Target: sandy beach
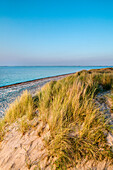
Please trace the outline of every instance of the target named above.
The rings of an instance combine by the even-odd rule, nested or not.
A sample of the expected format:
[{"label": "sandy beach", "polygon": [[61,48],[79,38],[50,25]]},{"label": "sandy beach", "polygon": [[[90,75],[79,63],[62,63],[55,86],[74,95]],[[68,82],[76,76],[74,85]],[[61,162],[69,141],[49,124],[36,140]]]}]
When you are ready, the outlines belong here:
[{"label": "sandy beach", "polygon": [[[103,169],[112,170],[113,168],[113,149],[112,151],[113,141],[112,129],[113,121],[113,68],[105,68],[92,70],[87,71],[83,70],[72,75],[71,76],[65,75],[56,76],[14,85],[7,87],[1,88],[1,109],[2,117],[5,110],[11,102],[15,101],[9,108],[0,123],[0,168],[4,169],[18,169],[25,170],[42,169],[49,170],[53,165],[55,170],[57,169],[57,165],[63,169],[71,170],[72,169],[85,170],[90,169],[105,170]],[[49,81],[52,81],[42,88],[41,87]],[[19,100],[15,100],[16,96],[20,96]],[[50,80],[60,80],[55,82]],[[59,164],[55,164],[57,159]],[[36,94],[38,90],[40,90],[38,94]],[[63,157],[64,162],[61,161]]]}]

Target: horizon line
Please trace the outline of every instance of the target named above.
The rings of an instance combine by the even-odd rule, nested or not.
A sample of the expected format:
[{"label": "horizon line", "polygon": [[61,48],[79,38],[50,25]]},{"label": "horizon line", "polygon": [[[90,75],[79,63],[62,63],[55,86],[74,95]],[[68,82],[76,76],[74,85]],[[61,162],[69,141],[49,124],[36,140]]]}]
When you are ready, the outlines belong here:
[{"label": "horizon line", "polygon": [[107,67],[113,67],[113,65],[0,65],[0,67],[104,67],[102,66]]}]

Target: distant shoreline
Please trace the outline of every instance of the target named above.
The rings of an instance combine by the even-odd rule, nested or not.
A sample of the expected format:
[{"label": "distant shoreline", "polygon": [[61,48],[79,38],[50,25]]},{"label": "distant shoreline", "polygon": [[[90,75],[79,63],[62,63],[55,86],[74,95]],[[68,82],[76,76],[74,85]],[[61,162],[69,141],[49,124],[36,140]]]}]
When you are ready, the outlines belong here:
[{"label": "distant shoreline", "polygon": [[[108,67],[102,67],[94,66],[96,67],[87,66],[81,67],[83,66],[64,66],[66,67],[58,66],[47,66],[49,67],[42,66],[38,67],[30,66],[23,67],[21,66],[15,67],[9,66],[11,67],[0,67],[0,89],[14,87],[14,86],[26,84],[38,81],[40,80],[41,81],[49,78],[53,78],[55,77],[69,75],[69,74],[77,72],[82,70],[99,69],[106,68],[110,68]],[[112,67],[113,69],[113,66]]]},{"label": "distant shoreline", "polygon": [[6,89],[11,87],[14,86],[22,85],[34,82],[43,81],[43,80],[56,78],[59,77],[57,78],[67,76],[73,74],[77,72],[73,72],[73,73],[64,74],[53,76],[42,78],[31,80],[23,82],[11,84],[10,85],[0,86],[0,89]]}]

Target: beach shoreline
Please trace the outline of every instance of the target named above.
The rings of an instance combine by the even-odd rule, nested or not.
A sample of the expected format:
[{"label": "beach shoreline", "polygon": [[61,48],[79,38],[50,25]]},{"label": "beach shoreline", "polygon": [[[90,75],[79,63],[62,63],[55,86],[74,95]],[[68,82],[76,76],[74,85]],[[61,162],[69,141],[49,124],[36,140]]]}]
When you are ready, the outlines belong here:
[{"label": "beach shoreline", "polygon": [[64,77],[75,73],[77,72],[74,72],[72,73],[63,74],[59,75],[53,76],[41,78],[32,80],[30,80],[23,82],[16,83],[8,85],[2,86],[0,86],[0,89],[7,88],[11,88],[9,87],[15,86],[22,85],[34,82],[43,81],[44,80],[57,78]]},{"label": "beach shoreline", "polygon": [[66,74],[60,75],[50,77],[40,78],[42,79],[37,79],[33,80],[20,83],[18,83],[10,85],[0,87],[0,118],[4,117],[5,112],[11,103],[14,102],[15,99],[23,93],[23,91],[28,90],[33,95],[35,95],[36,92],[41,89],[42,86],[49,82],[53,80],[57,80],[56,81],[67,76],[74,74],[75,73],[70,73]]}]

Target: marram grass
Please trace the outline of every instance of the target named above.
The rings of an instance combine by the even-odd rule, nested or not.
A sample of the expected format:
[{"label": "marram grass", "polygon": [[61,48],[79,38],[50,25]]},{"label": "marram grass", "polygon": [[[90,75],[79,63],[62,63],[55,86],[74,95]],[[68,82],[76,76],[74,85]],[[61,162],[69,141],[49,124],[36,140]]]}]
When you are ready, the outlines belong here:
[{"label": "marram grass", "polygon": [[12,104],[11,103],[9,108],[6,112],[6,114],[4,120],[5,122],[10,123],[14,122],[17,118],[20,118],[24,116],[25,115],[26,115],[28,119],[32,119],[33,111],[33,100],[31,94],[27,91],[26,91],[20,96],[22,97],[18,97]]},{"label": "marram grass", "polygon": [[97,93],[107,90],[111,90],[113,87],[113,69],[103,69],[99,70],[82,71],[57,81],[52,81],[44,86],[38,94],[33,99],[31,94],[26,91],[23,94],[23,95],[12,104],[10,106],[5,115],[4,120],[1,121],[0,126],[0,134],[2,140],[4,133],[4,128],[7,123],[9,124],[21,118],[20,126],[22,133],[26,132],[28,128],[28,124],[24,118],[26,116],[28,120],[32,119],[36,110],[38,109],[39,115],[40,120],[49,125],[50,133],[50,137],[46,140],[45,138],[45,143],[48,150],[48,157],[52,158],[51,164],[55,165],[56,169],[65,169],[70,166],[70,167],[74,167],[79,162],[85,159],[86,161],[91,160],[97,161],[101,161],[105,159],[113,163],[113,153],[111,147],[107,143],[106,137],[108,132],[112,132],[111,126],[109,124],[109,120],[105,119],[104,113],[99,109],[95,103],[95,97]]},{"label": "marram grass", "polygon": [[[20,120],[21,124],[20,122],[20,128],[22,132],[23,133],[24,133],[23,130],[27,131],[26,130],[27,126],[28,126],[26,121],[22,121],[27,119],[30,120],[33,118],[34,112],[34,106],[33,99],[31,95],[28,91],[24,91],[22,95],[20,96],[22,97],[18,97],[12,104],[11,103],[7,111],[6,112],[5,117],[1,120],[0,121],[0,140],[2,140],[5,133],[5,126],[14,122],[18,120],[18,119],[22,119]],[[23,118],[24,116],[25,118],[25,119]]]},{"label": "marram grass", "polygon": [[97,93],[102,90],[110,89],[113,81],[113,75],[108,75],[109,79],[103,74],[89,74],[85,71],[86,72],[80,72],[72,76],[70,76],[56,82],[55,81],[51,82],[43,87],[41,91],[38,95],[39,97],[39,107],[38,107],[40,114],[41,118],[44,122],[48,123],[50,128],[51,134],[50,139],[46,142],[49,152],[49,154],[55,158],[55,163],[57,167],[62,169],[65,166],[73,165],[75,167],[76,163],[84,159],[88,160],[92,159],[96,161],[100,161],[104,159],[108,159],[113,161],[113,153],[111,150],[110,146],[107,145],[106,136],[107,132],[112,130],[110,126],[107,119],[104,118],[104,115],[95,104],[94,98]]}]

